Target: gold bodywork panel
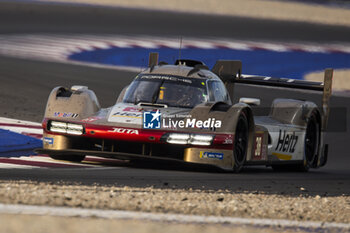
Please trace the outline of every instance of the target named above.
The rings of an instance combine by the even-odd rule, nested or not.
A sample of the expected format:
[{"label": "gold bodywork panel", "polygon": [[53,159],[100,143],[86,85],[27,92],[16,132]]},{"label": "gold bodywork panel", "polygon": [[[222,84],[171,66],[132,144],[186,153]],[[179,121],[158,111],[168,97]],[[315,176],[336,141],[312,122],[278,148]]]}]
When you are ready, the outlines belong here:
[{"label": "gold bodywork panel", "polygon": [[184,157],[184,161],[189,162],[205,164],[210,164],[215,165],[224,169],[232,169],[233,167],[233,151],[231,150],[220,150],[216,149],[198,148],[189,148],[185,149]]},{"label": "gold bodywork panel", "polygon": [[91,116],[101,109],[96,96],[93,91],[87,89],[75,91],[72,91],[71,97],[57,97],[57,95],[63,87],[57,87],[52,90],[50,95],[46,106],[45,115],[46,118],[56,119],[75,120],[80,120]]},{"label": "gold bodywork panel", "polygon": [[44,133],[43,136],[43,149],[62,150],[71,148],[71,146],[72,140],[65,136],[61,135],[55,135]]}]

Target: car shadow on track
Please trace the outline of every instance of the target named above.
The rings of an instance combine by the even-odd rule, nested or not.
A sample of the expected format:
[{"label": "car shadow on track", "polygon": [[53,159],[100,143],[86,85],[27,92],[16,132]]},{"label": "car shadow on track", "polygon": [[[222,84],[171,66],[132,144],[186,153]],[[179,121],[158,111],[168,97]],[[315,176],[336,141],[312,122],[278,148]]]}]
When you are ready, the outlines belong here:
[{"label": "car shadow on track", "polygon": [[[228,172],[213,166],[187,163],[175,163],[167,161],[150,162],[146,160],[130,162],[110,159],[98,162],[92,161],[96,166],[87,166],[83,168],[74,167],[47,169],[48,168],[14,169],[0,169],[0,182],[20,180],[39,182],[47,182],[57,184],[72,184],[108,186],[146,188],[151,187],[161,189],[172,189],[199,190],[211,192],[221,192],[263,194],[273,195],[298,196],[329,196],[350,195],[350,178],[347,171],[332,170],[323,168],[306,172],[275,172],[270,168],[263,166],[258,166],[244,167],[240,173]],[[88,160],[81,162],[81,164],[89,164]]]}]

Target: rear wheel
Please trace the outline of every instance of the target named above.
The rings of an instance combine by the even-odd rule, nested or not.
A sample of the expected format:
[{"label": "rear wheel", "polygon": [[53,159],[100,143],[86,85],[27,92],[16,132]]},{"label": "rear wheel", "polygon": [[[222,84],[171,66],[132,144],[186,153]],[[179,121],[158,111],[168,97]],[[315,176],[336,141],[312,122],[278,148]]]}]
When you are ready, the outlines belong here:
[{"label": "rear wheel", "polygon": [[317,165],[320,140],[320,124],[317,118],[317,114],[315,110],[308,119],[306,132],[304,144],[304,156],[303,163],[298,166],[300,167],[298,167],[300,171],[308,171],[310,167],[316,167]]},{"label": "rear wheel", "polygon": [[238,119],[235,134],[234,145],[233,154],[233,158],[234,162],[233,169],[234,172],[239,172],[242,168],[246,160],[247,152],[248,145],[249,131],[248,121],[246,115],[242,112]]},{"label": "rear wheel", "polygon": [[73,162],[80,162],[85,159],[85,156],[83,155],[49,155],[52,159],[59,160],[63,160]]},{"label": "rear wheel", "polygon": [[280,171],[286,170],[284,171],[297,171],[306,172],[308,171],[310,167],[317,167],[318,156],[320,140],[320,123],[317,116],[317,112],[315,110],[307,120],[307,125],[304,143],[304,155],[302,163],[293,165],[274,165],[271,167],[275,170]]}]

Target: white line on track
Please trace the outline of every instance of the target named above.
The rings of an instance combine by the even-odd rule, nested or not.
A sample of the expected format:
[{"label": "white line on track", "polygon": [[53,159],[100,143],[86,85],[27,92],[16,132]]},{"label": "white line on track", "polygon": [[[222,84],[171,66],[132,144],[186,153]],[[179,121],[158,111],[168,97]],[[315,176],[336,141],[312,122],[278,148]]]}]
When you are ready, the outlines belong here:
[{"label": "white line on track", "polygon": [[12,164],[6,163],[0,163],[0,168],[11,169],[31,169],[36,168],[38,167],[27,165]]},{"label": "white line on track", "polygon": [[0,129],[7,130],[9,130],[16,133],[25,134],[34,134],[38,135],[38,136],[43,134],[43,130],[41,128],[41,124],[36,122],[24,121],[15,119],[0,117]]},{"label": "white line on track", "polygon": [[130,219],[154,221],[162,221],[186,223],[209,224],[222,224],[243,225],[275,227],[303,228],[330,229],[350,230],[350,224],[344,223],[319,222],[307,221],[297,221],[278,219],[264,219],[242,218],[232,217],[210,216],[189,215],[177,214],[151,213],[130,211],[112,210],[86,209],[81,208],[61,207],[42,206],[30,205],[0,204],[0,214],[16,214],[39,215],[61,216],[66,217],[95,217],[107,219]]},{"label": "white line on track", "polygon": [[60,160],[54,160],[47,156],[38,156],[35,155],[31,156],[22,156],[17,158],[15,157],[10,159],[25,161],[34,162],[43,162],[50,163],[67,165],[71,165],[85,167],[90,167],[103,166],[101,165],[95,164],[81,163],[77,163]]},{"label": "white line on track", "polygon": [[10,118],[0,117],[0,122],[2,123],[19,124],[26,126],[25,125],[41,126],[41,123],[28,121],[15,119]]},{"label": "white line on track", "polygon": [[[69,167],[67,168],[76,167],[86,168],[101,167],[105,166],[108,164],[115,165],[119,160],[115,160],[101,158],[97,158],[92,156],[87,156],[86,160],[81,163],[73,163],[66,161],[56,160],[52,159],[48,156],[40,155],[30,155],[32,156],[8,157],[4,156],[0,157],[0,168],[21,168],[25,169],[43,167],[43,168],[58,167]],[[41,123],[20,120],[8,118],[0,117],[0,129],[7,130],[17,133],[27,135],[35,135],[39,140],[42,137],[43,131],[41,127]],[[15,154],[16,148],[15,145],[12,152]]]},{"label": "white line on track", "polygon": [[[112,47],[129,48],[135,47],[152,48],[158,48],[163,46],[175,49],[179,48],[179,38],[161,38],[145,36],[118,36],[107,34],[99,36],[86,34],[80,35],[52,34],[15,34],[11,35],[0,35],[0,54],[18,57],[42,60],[46,60],[57,61],[66,63],[81,64],[87,64],[85,63],[77,63],[68,59],[69,56],[75,53],[85,51],[93,51],[97,49],[107,49]],[[207,49],[222,48],[240,50],[248,50],[263,49],[272,51],[283,52],[291,51],[295,50],[299,51],[328,53],[337,52],[350,53],[350,44],[309,44],[287,43],[278,43],[250,41],[239,41],[223,39],[209,39],[187,38],[182,43],[183,48],[191,47],[196,48]],[[136,70],[130,67],[126,70]],[[96,66],[96,64],[87,63],[93,66]],[[121,67],[117,67],[119,70]]]},{"label": "white line on track", "polygon": [[87,156],[85,160],[80,163],[76,163],[60,160],[54,160],[47,156],[39,155],[30,155],[32,156],[9,157],[0,157],[0,168],[18,168],[22,169],[43,168],[81,168],[85,169],[98,168],[124,169],[124,167],[119,167],[117,163],[123,163],[119,160],[108,159],[90,156]]},{"label": "white line on track", "polygon": [[13,132],[21,134],[24,133],[28,133],[33,134],[42,135],[43,131],[42,129],[31,129],[24,126],[20,127],[22,126],[15,126],[17,127],[11,126],[0,126],[0,128],[5,130],[9,130]]}]

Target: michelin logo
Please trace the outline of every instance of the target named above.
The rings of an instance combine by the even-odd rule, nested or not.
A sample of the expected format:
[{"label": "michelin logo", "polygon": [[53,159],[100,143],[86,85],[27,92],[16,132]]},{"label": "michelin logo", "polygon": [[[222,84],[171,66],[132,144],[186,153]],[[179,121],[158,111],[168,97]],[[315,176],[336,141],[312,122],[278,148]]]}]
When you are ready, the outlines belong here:
[{"label": "michelin logo", "polygon": [[200,158],[204,158],[215,159],[223,160],[224,155],[223,153],[211,152],[200,151]]},{"label": "michelin logo", "polygon": [[44,137],[43,142],[44,140],[44,143],[51,145],[53,145],[54,141],[54,139],[49,137]]},{"label": "michelin logo", "polygon": [[148,129],[160,129],[161,127],[161,114],[158,109],[157,111],[144,112],[143,115],[143,128]]}]

